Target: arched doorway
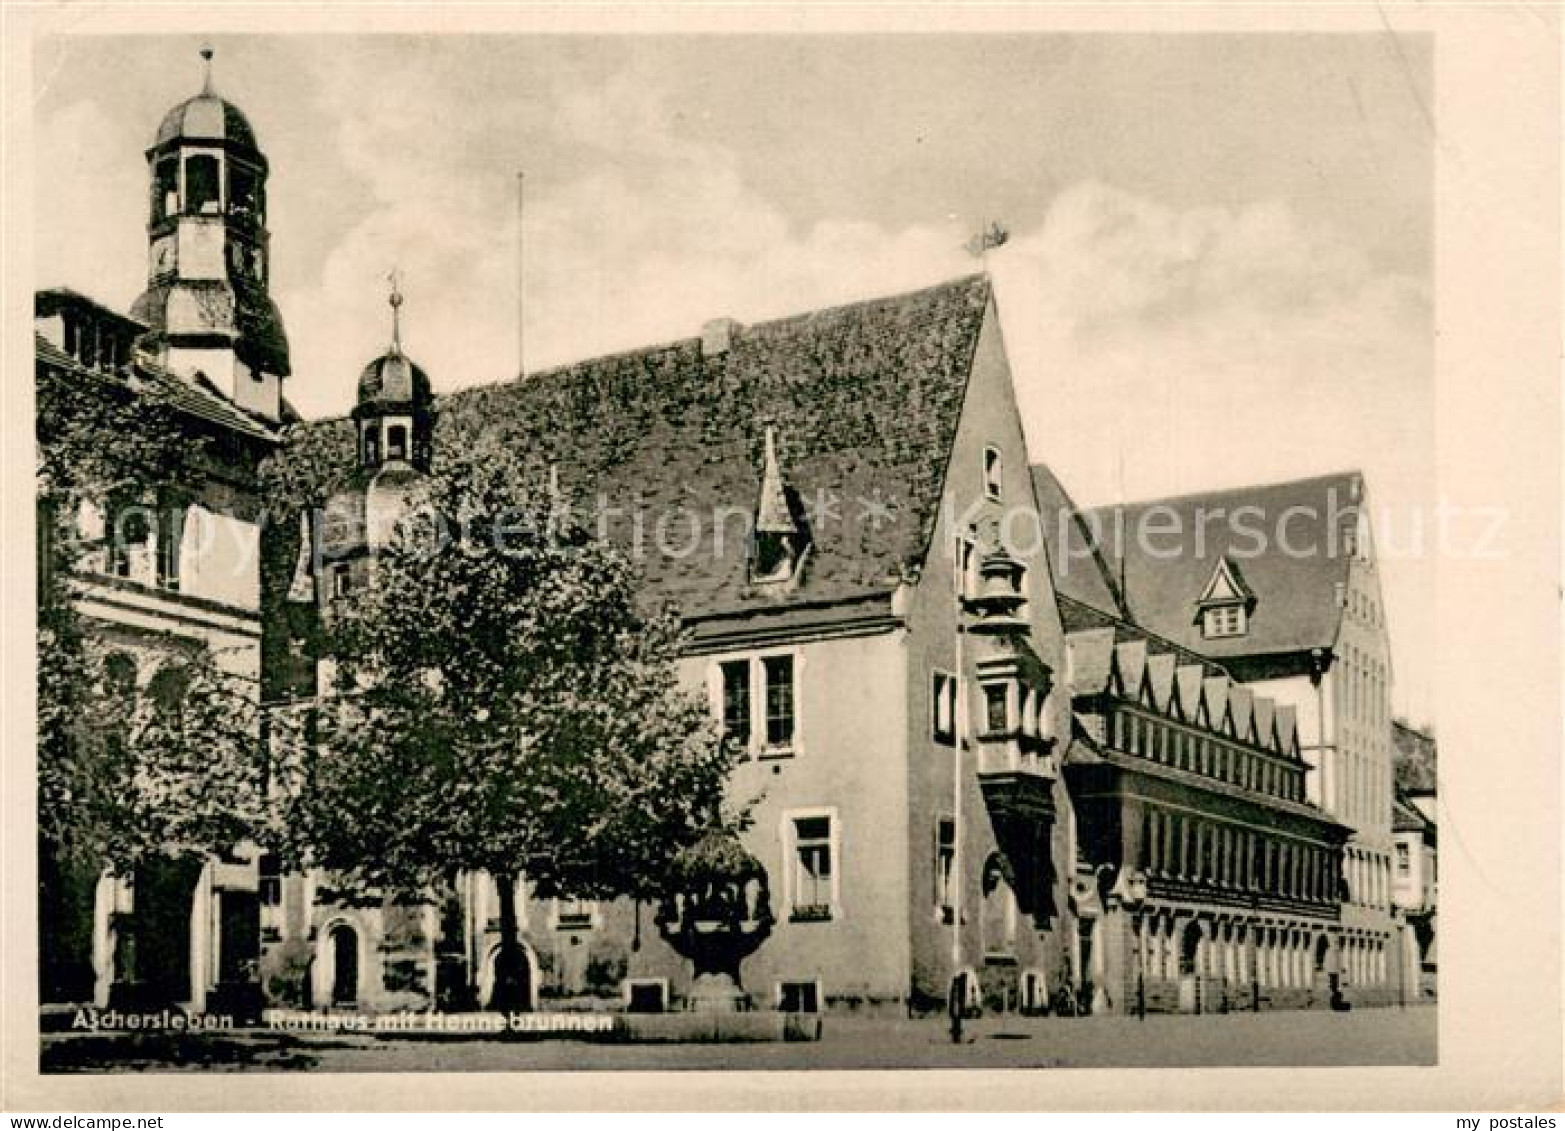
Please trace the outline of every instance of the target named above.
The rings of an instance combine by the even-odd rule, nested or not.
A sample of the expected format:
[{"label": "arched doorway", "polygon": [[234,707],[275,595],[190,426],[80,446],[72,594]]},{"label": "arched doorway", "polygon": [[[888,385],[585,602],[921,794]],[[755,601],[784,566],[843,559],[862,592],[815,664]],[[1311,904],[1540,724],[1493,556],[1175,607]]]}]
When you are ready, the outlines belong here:
[{"label": "arched doorway", "polygon": [[[479,1004],[485,1009],[493,1009],[496,965],[500,948],[499,943],[495,943],[486,952],[480,968],[477,988]],[[532,949],[524,943],[518,943],[523,958],[520,971],[523,980],[521,997],[526,1010],[537,1009],[537,991],[538,973],[536,959]]]},{"label": "arched doorway", "polygon": [[1200,979],[1203,932],[1199,921],[1191,919],[1179,936],[1178,960],[1180,1011],[1184,1013],[1199,1013],[1201,1009]]},{"label": "arched doorway", "polygon": [[330,990],[330,1003],[334,1006],[351,1006],[357,1003],[359,994],[359,961],[357,932],[346,923],[340,923],[332,931],[330,937],[332,972]]}]

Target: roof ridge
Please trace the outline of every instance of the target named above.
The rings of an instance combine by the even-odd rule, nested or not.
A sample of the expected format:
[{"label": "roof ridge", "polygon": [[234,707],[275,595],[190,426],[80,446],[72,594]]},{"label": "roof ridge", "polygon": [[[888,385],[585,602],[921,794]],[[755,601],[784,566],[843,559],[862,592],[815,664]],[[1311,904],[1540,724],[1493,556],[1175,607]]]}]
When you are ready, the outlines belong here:
[{"label": "roof ridge", "polygon": [[[1179,503],[1228,495],[1235,495],[1288,487],[1295,487],[1355,477],[1366,478],[1360,468],[1347,468],[1341,470],[1308,476],[1237,485],[1228,487],[1183,492],[1176,494],[1079,507],[1078,511],[1106,512],[1118,508],[1137,509],[1163,504]],[[1034,467],[1048,467],[1043,464],[1038,464]]]},{"label": "roof ridge", "polygon": [[[84,365],[35,329],[35,359],[41,354],[52,363],[111,387],[120,387],[135,393],[131,380],[138,380],[169,397],[172,407],[200,416],[211,422],[232,428],[237,426],[264,438],[275,439],[281,434],[281,424],[275,424],[240,405],[216,388],[205,374],[198,371],[201,381],[187,380],[157,363],[136,356],[127,363],[128,372],[102,370]],[[178,399],[183,393],[192,399],[183,401]],[[230,418],[221,417],[218,413],[233,414]]]},{"label": "roof ridge", "polygon": [[[582,357],[510,377],[475,383],[445,392],[435,393],[438,400],[526,384],[537,380],[560,376],[571,371],[637,357],[646,357],[690,347],[700,341],[699,335],[689,335],[654,343]],[[795,313],[743,326],[746,331],[772,330],[789,323],[801,322],[829,314],[844,314],[881,304],[902,302],[925,295],[982,281],[992,294],[992,283],[986,272],[974,272],[912,290],[867,298]],[[350,413],[345,412],[327,416],[314,417],[301,422],[308,426],[350,419]]]},{"label": "roof ridge", "polygon": [[859,299],[837,304],[800,311],[747,325],[747,330],[772,330],[791,323],[806,321],[828,315],[844,315],[871,307],[898,303],[942,291],[954,289],[981,281],[987,286],[992,287],[986,272],[973,272],[909,290]]}]

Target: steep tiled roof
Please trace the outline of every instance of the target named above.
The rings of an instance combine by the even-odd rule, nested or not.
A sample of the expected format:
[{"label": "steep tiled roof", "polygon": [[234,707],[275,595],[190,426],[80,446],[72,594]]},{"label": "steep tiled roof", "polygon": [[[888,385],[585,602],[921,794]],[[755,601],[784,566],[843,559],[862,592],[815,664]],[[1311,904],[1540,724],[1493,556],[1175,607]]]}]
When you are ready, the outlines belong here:
[{"label": "steep tiled roof", "polygon": [[146,390],[165,397],[176,409],[198,419],[261,439],[275,440],[278,434],[262,420],[244,411],[210,385],[185,380],[142,358],[138,358],[128,373],[111,373],[86,367],[42,336],[35,333],[35,357],[37,361],[89,380],[122,384],[133,390]]},{"label": "steep tiled roof", "polygon": [[[553,464],[578,516],[596,524],[599,506],[619,508],[604,526],[609,536],[627,545],[637,512],[642,517],[643,569],[653,591],[676,601],[687,618],[833,602],[889,592],[923,562],[934,528],[976,344],[990,299],[988,280],[976,275],[912,293],[732,329],[724,349],[704,351],[699,337],[609,356],[439,397],[434,456],[485,437],[510,446],[541,473]],[[778,457],[809,516],[812,546],[800,585],[758,588],[748,578],[749,546],[734,512],[753,513],[760,490],[765,429],[775,427]],[[327,430],[347,469],[353,462],[351,430],[340,420],[305,426]]]},{"label": "steep tiled roof", "polygon": [[[1355,508],[1363,506],[1361,477],[1354,471],[1315,478],[1083,510],[1086,529],[1099,531],[1105,568],[1097,579],[1084,568],[1064,575],[1057,582],[1062,593],[1095,607],[1112,609],[1111,580],[1123,569],[1123,599],[1133,620],[1176,644],[1217,659],[1295,653],[1334,645],[1341,615],[1337,585],[1347,582],[1352,541],[1341,532],[1356,520]],[[1239,566],[1256,602],[1246,634],[1230,638],[1203,638],[1196,616],[1196,605],[1223,555]],[[1085,540],[1069,548],[1073,563],[1084,563]]]},{"label": "steep tiled roof", "polygon": [[1031,469],[1040,520],[1057,592],[1097,609],[1116,615],[1123,615],[1115,580],[1102,553],[1099,539],[1093,538],[1084,518],[1058,478],[1046,464],[1035,464]]}]

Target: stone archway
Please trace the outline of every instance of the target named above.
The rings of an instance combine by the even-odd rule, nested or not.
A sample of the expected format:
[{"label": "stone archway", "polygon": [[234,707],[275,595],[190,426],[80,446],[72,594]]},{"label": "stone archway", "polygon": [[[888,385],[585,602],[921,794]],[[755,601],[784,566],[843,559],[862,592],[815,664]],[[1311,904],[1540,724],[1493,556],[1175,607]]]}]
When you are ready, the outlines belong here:
[{"label": "stone archway", "polygon": [[[521,969],[523,979],[522,994],[523,1008],[529,1011],[537,1009],[539,971],[535,953],[529,945],[519,940],[518,944],[524,960]],[[477,982],[477,999],[481,1009],[492,1009],[496,964],[501,944],[495,942],[485,953],[479,971]]]},{"label": "stone archway", "polygon": [[317,933],[312,968],[310,1000],[316,1009],[352,1008],[363,1003],[366,962],[363,931],[347,918],[338,917],[323,925]]}]

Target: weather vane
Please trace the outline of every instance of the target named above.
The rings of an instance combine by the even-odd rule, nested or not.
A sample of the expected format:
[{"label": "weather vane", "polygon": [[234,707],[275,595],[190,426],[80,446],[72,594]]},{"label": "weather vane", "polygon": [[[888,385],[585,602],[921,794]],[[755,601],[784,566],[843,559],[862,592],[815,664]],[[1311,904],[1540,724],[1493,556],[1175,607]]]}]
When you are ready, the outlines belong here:
[{"label": "weather vane", "polygon": [[982,257],[989,251],[1005,244],[1009,238],[1010,232],[997,221],[991,221],[985,228],[971,238],[965,246],[967,251],[975,257]]}]

